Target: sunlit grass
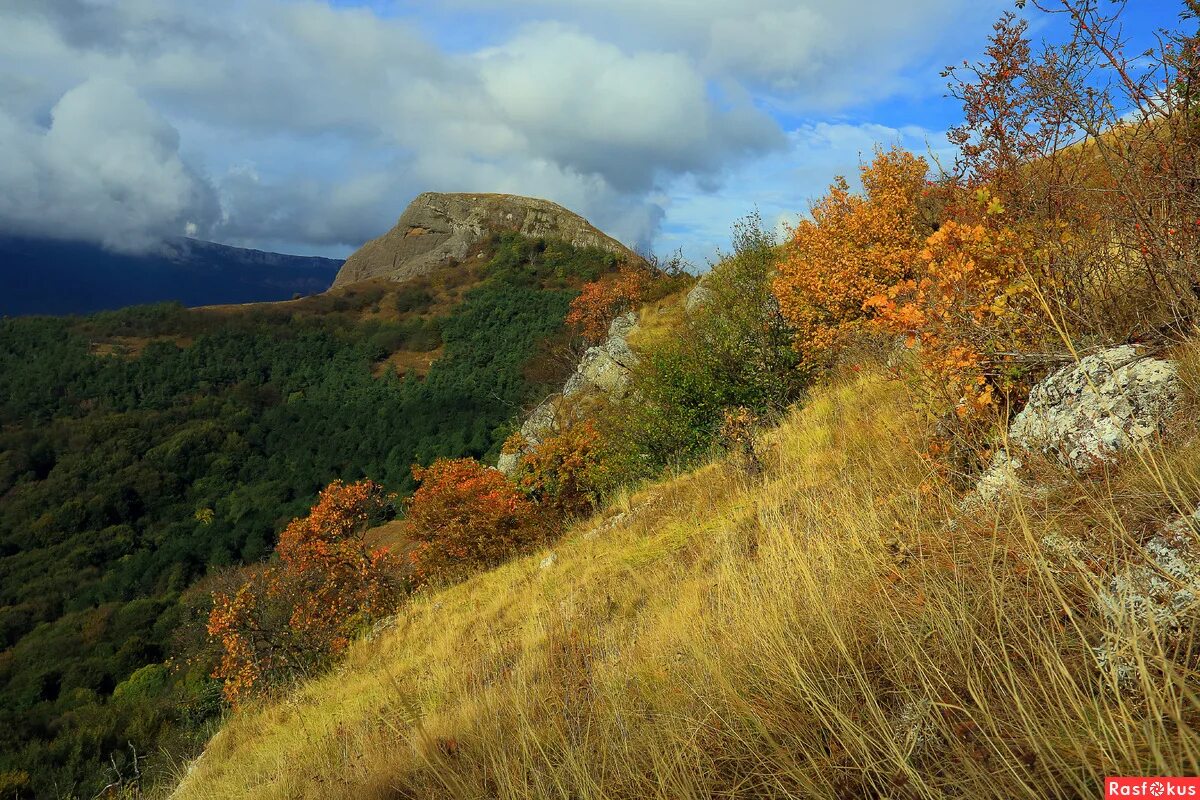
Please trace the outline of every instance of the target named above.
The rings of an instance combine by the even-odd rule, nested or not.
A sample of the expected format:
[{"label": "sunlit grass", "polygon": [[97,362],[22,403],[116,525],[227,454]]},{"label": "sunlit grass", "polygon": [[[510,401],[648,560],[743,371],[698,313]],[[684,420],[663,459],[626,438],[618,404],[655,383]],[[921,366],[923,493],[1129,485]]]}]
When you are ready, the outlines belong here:
[{"label": "sunlit grass", "polygon": [[[929,473],[921,458],[923,429],[902,386],[869,371],[821,390],[762,442],[766,474],[751,480],[721,462],[620,500],[603,518],[577,526],[554,549],[556,562],[543,570],[544,551],[411,602],[392,631],[353,649],[343,667],[283,700],[235,715],[176,794],[181,798],[430,798],[973,797],[992,798],[1097,797],[1105,774],[1195,774],[1200,770],[1193,620],[1181,631],[1142,630],[1133,620],[1103,618],[1095,602],[1113,569],[1136,555],[1148,532],[1200,501],[1196,437],[1188,424],[1175,431],[1171,446],[1133,454],[1107,475],[1084,481],[1056,476],[1050,496],[1033,500],[1014,495],[993,508],[963,505]],[[1113,668],[1101,668],[1093,649],[1105,641],[1119,641],[1132,676],[1119,683]],[[1050,558],[1041,541],[1052,534],[1082,542],[1086,557]]]}]

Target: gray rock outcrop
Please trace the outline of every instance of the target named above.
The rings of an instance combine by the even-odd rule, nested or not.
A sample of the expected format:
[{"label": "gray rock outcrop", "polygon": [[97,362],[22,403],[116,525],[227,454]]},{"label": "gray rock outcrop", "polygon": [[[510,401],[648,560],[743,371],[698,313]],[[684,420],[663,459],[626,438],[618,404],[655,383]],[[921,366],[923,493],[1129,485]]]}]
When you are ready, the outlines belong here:
[{"label": "gray rock outcrop", "polygon": [[1023,453],[1040,453],[1077,472],[1110,460],[1127,447],[1144,441],[1156,434],[1178,400],[1180,387],[1177,367],[1171,362],[1148,356],[1133,345],[1124,345],[1087,356],[1077,364],[1058,370],[1035,386],[1026,405],[1009,426],[1007,450],[999,452],[979,482],[978,491],[986,499],[993,498],[1017,482]]},{"label": "gray rock outcrop", "polygon": [[[574,371],[567,380],[561,392],[548,398],[536,407],[522,425],[520,433],[528,449],[536,448],[545,438],[558,431],[562,425],[568,423],[572,400],[589,393],[599,393],[614,399],[623,399],[629,392],[632,370],[639,360],[628,344],[627,337],[637,326],[637,315],[631,311],[617,317],[610,324],[604,343],[588,348]],[[497,470],[510,475],[516,468],[523,453],[505,453],[497,461]]]},{"label": "gray rock outcrop", "polygon": [[609,326],[607,338],[602,344],[588,348],[584,354],[576,370],[568,379],[562,391],[562,397],[571,397],[582,391],[597,390],[615,399],[622,399],[629,389],[631,371],[639,359],[629,346],[627,340],[629,334],[636,328],[637,320],[636,314],[631,311],[616,317]]},{"label": "gray rock outcrop", "polygon": [[552,395],[536,407],[525,420],[520,429],[520,434],[524,442],[524,448],[517,452],[500,454],[495,468],[506,475],[511,475],[516,469],[523,454],[536,447],[546,438],[560,429],[560,409],[561,395]]},{"label": "gray rock outcrop", "polygon": [[408,206],[392,230],[366,244],[348,258],[334,281],[334,287],[374,278],[385,278],[399,281],[426,274],[443,265],[463,261],[474,247],[498,232],[516,232],[527,236],[558,239],[579,247],[598,247],[632,260],[641,260],[632,250],[594,227],[579,215],[547,200],[502,194],[446,193],[427,192],[420,195]]},{"label": "gray rock outcrop", "polygon": [[701,276],[685,297],[685,309],[686,313],[691,314],[708,304],[713,299],[714,293],[707,285],[708,280],[712,273],[710,272]]}]

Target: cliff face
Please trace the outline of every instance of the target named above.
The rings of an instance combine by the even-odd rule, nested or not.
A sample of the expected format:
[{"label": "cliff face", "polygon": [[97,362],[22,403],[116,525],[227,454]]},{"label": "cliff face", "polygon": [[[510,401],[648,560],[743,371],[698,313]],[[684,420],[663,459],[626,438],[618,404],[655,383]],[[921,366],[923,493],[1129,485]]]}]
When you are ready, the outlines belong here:
[{"label": "cliff face", "polygon": [[528,236],[558,239],[579,247],[598,247],[632,259],[639,258],[632,250],[597,229],[580,216],[554,203],[540,199],[501,194],[430,193],[420,194],[406,209],[392,230],[366,244],[349,257],[335,279],[334,287],[378,277],[401,280],[426,274],[439,266],[464,259],[472,247],[497,233],[513,231]]}]

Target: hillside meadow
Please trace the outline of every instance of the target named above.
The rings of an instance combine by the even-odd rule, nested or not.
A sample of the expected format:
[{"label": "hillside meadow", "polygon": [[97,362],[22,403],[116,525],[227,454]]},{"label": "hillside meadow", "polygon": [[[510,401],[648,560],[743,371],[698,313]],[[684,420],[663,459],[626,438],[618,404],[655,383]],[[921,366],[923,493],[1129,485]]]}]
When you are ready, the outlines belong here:
[{"label": "hillside meadow", "polygon": [[[576,524],[559,543],[453,586],[422,591],[377,638],[356,644],[333,672],[277,700],[245,708],[229,720],[174,793],[173,798],[468,798],[933,797],[1028,798],[1097,796],[1107,774],[1193,774],[1200,766],[1194,608],[1180,631],[1146,630],[1133,619],[1106,619],[1095,610],[1107,580],[1084,561],[1055,561],[1040,543],[1049,535],[1079,537],[1112,569],[1134,559],[1146,531],[1176,519],[1200,500],[1196,409],[1197,347],[1181,351],[1188,400],[1168,439],[1131,453],[1097,479],[1060,479],[1049,498],[1034,500],[1012,493],[990,507],[965,506],[922,457],[926,427],[905,387],[877,365],[846,371],[760,440],[764,473],[751,479],[732,457],[619,498],[604,514]],[[1113,634],[1123,638],[1129,674],[1101,662],[1094,648]]]}]

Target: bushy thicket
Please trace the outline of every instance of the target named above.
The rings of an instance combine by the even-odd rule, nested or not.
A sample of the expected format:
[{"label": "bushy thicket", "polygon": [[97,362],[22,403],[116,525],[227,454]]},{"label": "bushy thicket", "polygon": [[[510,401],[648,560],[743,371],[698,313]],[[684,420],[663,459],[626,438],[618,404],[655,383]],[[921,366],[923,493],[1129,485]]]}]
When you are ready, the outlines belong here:
[{"label": "bushy thicket", "polygon": [[780,313],[771,285],[781,254],[773,233],[765,229],[757,212],[738,223],[733,230],[733,252],[713,268],[702,284],[704,300],[682,319],[681,329],[649,346],[634,374],[631,399],[600,418],[621,462],[617,468],[627,481],[656,476],[669,467],[684,468],[710,455],[719,439],[726,411],[746,408],[768,421],[801,396],[808,375],[793,344],[793,332]]},{"label": "bushy thicket", "polygon": [[474,459],[440,459],[427,467],[414,469],[414,477],[421,483],[407,503],[407,536],[417,544],[409,554],[416,582],[443,581],[464,576],[470,572],[495,565],[532,544],[548,538],[545,515],[539,513],[539,508],[497,470],[486,467]]},{"label": "bushy thicket", "polygon": [[222,681],[225,698],[234,704],[317,672],[348,645],[354,635],[394,609],[408,583],[396,556],[386,547],[373,547],[366,539],[367,527],[385,518],[395,497],[370,480],[347,484],[336,481],[326,487],[306,516],[292,521],[281,534],[275,550],[275,563],[251,567],[233,575],[228,589],[215,592],[206,632],[219,643],[220,657],[212,676]]}]

